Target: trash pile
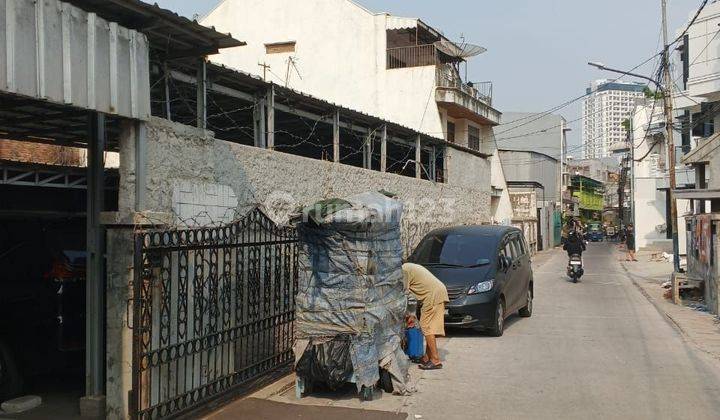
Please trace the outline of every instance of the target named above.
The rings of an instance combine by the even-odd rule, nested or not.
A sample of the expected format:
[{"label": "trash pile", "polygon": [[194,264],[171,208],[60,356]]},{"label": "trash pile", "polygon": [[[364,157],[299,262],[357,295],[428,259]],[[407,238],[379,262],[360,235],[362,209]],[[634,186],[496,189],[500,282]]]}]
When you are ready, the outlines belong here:
[{"label": "trash pile", "polygon": [[403,284],[400,221],[403,207],[401,202],[382,193],[368,192],[345,199],[324,200],[304,209],[301,215],[295,217],[301,247],[298,292],[296,300],[296,342],[295,346],[297,382],[296,391],[299,397],[311,391],[313,385],[322,384],[334,390],[348,382],[355,383],[362,399],[371,399],[378,382],[384,391],[399,394],[407,394],[408,359],[401,347],[407,301]]}]

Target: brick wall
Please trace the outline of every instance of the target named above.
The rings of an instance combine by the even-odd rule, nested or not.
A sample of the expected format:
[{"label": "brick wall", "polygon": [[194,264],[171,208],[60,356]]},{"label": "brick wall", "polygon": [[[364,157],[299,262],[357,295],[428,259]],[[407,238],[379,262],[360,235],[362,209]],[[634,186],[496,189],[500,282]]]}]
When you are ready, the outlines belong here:
[{"label": "brick wall", "polygon": [[0,142],[0,160],[4,160],[27,163],[37,163],[50,165],[71,166],[85,166],[86,158],[86,153],[85,149],[21,141],[2,139]]}]

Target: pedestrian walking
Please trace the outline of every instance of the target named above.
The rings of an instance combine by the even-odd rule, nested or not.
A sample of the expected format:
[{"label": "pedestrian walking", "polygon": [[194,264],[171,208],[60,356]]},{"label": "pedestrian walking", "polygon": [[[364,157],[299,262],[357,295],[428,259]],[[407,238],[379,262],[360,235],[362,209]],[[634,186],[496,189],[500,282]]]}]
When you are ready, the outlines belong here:
[{"label": "pedestrian walking", "polygon": [[405,263],[402,267],[406,289],[413,293],[421,304],[420,315],[420,326],[426,342],[426,351],[421,360],[420,369],[427,370],[441,369],[443,367],[437,347],[436,336],[445,336],[444,325],[445,303],[450,302],[445,285],[423,266],[412,263]]},{"label": "pedestrian walking", "polygon": [[634,228],[633,224],[628,224],[627,227],[625,237],[625,243],[627,250],[627,256],[626,261],[633,261],[637,262],[635,251],[635,239]]}]

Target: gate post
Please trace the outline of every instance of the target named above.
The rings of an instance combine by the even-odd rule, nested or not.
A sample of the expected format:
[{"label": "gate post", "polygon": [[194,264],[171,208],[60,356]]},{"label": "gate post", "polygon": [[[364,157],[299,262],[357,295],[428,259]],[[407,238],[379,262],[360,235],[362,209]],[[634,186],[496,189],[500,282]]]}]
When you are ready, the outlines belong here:
[{"label": "gate post", "polygon": [[173,216],[169,213],[141,212],[123,215],[115,212],[107,212],[102,215],[102,220],[107,230],[107,251],[106,346],[106,405],[105,416],[108,420],[135,418],[137,399],[132,395],[136,379],[136,362],[134,345],[133,324],[136,319],[137,311],[133,304],[137,261],[138,259],[135,234],[136,230],[172,223]]},{"label": "gate post", "polygon": [[98,416],[104,411],[104,367],[103,359],[105,343],[103,321],[105,297],[105,231],[100,222],[100,214],[103,210],[104,196],[104,155],[106,138],[104,113],[90,112],[88,116],[87,214],[86,243],[87,252],[85,291],[86,308],[85,313],[85,395],[80,401],[81,415]]}]

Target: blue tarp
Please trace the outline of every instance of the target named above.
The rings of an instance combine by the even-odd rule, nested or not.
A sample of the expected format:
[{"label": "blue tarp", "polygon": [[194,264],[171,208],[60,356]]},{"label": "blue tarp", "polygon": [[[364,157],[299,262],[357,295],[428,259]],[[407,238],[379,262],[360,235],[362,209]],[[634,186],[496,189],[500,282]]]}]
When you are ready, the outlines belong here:
[{"label": "blue tarp", "polygon": [[350,352],[357,387],[374,386],[379,378],[379,365],[392,373],[395,390],[404,394],[406,387],[408,360],[401,347],[407,301],[403,285],[400,223],[403,207],[400,201],[380,193],[369,192],[341,200],[343,204],[333,209],[327,201],[305,209],[297,227],[301,245],[299,281],[296,309],[296,335],[299,340],[307,340],[309,344],[318,343],[343,335],[351,337]]}]

